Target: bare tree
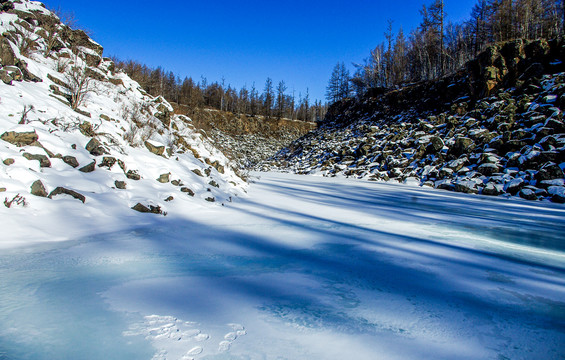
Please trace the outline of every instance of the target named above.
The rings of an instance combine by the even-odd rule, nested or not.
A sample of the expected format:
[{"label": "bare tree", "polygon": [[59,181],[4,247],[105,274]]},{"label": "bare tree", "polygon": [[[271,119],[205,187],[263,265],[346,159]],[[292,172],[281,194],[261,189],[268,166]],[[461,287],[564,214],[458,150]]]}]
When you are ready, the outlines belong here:
[{"label": "bare tree", "polygon": [[91,77],[89,77],[86,66],[80,66],[75,62],[74,66],[69,66],[65,74],[67,88],[66,88],[70,102],[71,107],[73,110],[77,110],[79,106],[83,103],[87,95],[95,90]]}]

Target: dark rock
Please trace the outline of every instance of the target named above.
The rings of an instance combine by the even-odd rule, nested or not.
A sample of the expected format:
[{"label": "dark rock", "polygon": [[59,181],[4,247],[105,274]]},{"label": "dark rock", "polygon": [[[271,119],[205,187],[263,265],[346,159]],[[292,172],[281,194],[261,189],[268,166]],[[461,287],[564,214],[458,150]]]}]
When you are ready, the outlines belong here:
[{"label": "dark rock", "polygon": [[483,175],[488,176],[490,176],[494,174],[495,173],[499,172],[499,168],[496,164],[490,163],[483,163],[485,164],[481,164],[477,169],[477,171]]},{"label": "dark rock", "polygon": [[9,166],[13,165],[15,162],[16,161],[12,158],[8,158],[3,161],[3,163],[4,165]]},{"label": "dark rock", "polygon": [[63,187],[58,187],[50,193],[48,197],[51,199],[55,196],[62,194],[66,194],[71,196],[76,199],[82,201],[84,204],[86,199],[85,196],[73,190],[67,189]]},{"label": "dark rock", "polygon": [[477,185],[475,182],[471,181],[456,181],[454,184],[454,190],[457,192],[468,193],[477,194],[478,192]]},{"label": "dark rock", "polygon": [[79,169],[79,171],[83,172],[84,173],[89,173],[95,171],[96,160],[93,160],[91,163]]},{"label": "dark rock", "polygon": [[136,181],[141,179],[141,177],[136,170],[129,170],[128,172],[127,170],[126,177],[129,179],[134,180]]},{"label": "dark rock", "polygon": [[51,163],[49,159],[46,155],[38,154],[31,154],[26,152],[22,154],[23,157],[29,160],[38,160],[40,163],[40,167],[43,168],[47,168],[51,167]]},{"label": "dark rock", "polygon": [[504,193],[504,189],[502,185],[491,182],[490,182],[483,188],[482,193],[484,195],[493,196],[497,196],[502,194]]},{"label": "dark rock", "polygon": [[209,182],[209,186],[210,185],[214,187],[219,188],[219,186],[217,182],[213,180]]},{"label": "dark rock", "polygon": [[158,182],[163,183],[168,183],[170,181],[170,177],[171,173],[167,173],[165,174],[161,174],[158,179],[156,179]]},{"label": "dark rock", "polygon": [[192,172],[201,177],[205,177],[204,176],[200,170],[198,169],[195,169],[191,170]]},{"label": "dark rock", "polygon": [[181,192],[186,193],[190,196],[194,196],[195,194],[192,190],[187,187],[183,187],[179,190],[181,190]]},{"label": "dark rock", "polygon": [[431,138],[430,137],[430,141],[426,147],[425,153],[428,154],[436,154],[442,150],[444,146],[444,142],[443,141],[440,137],[435,136]]},{"label": "dark rock", "polygon": [[551,200],[552,202],[561,203],[565,203],[565,187],[561,186],[552,186],[548,188],[548,192],[551,196]]},{"label": "dark rock", "polygon": [[126,189],[127,185],[125,181],[122,181],[116,180],[115,183],[114,182],[116,188],[119,189],[123,190]]},{"label": "dark rock", "polygon": [[537,181],[541,181],[548,180],[564,178],[565,177],[563,172],[559,166],[554,163],[549,162],[544,165],[539,171],[536,175],[535,178]]},{"label": "dark rock", "polygon": [[152,153],[161,156],[163,155],[165,150],[165,146],[161,146],[155,145],[152,143],[148,141],[145,141],[145,144],[146,148]]},{"label": "dark rock", "polygon": [[507,183],[505,187],[505,191],[513,195],[516,195],[525,185],[525,180],[521,178],[517,178]]},{"label": "dark rock", "polygon": [[163,212],[159,206],[148,205],[150,206],[148,207],[140,203],[137,203],[136,205],[131,208],[132,209],[139,212],[144,213],[163,214]]},{"label": "dark rock", "polygon": [[177,186],[182,186],[182,184],[181,180],[172,180],[171,183],[172,185]]},{"label": "dark rock", "polygon": [[101,163],[100,162],[99,167],[106,167],[109,169],[110,169],[115,165],[117,161],[116,158],[112,157],[103,157],[103,159]]},{"label": "dark rock", "polygon": [[137,203],[136,205],[131,208],[132,209],[139,212],[144,213],[149,213],[152,211],[149,208],[144,205],[140,203]]},{"label": "dark rock", "polygon": [[464,154],[469,154],[474,148],[474,143],[472,139],[464,137],[458,137],[450,150],[450,153],[456,157],[458,157]]},{"label": "dark rock", "polygon": [[1,139],[14,145],[21,147],[31,145],[38,141],[38,135],[34,132],[22,132],[20,133],[12,131],[2,133]]},{"label": "dark rock", "polygon": [[173,201],[174,199],[174,197],[173,196],[169,196],[163,201],[168,202]]},{"label": "dark rock", "polygon": [[42,197],[46,197],[49,195],[48,194],[43,184],[40,180],[36,180],[31,186],[31,194],[37,196]]},{"label": "dark rock", "polygon": [[79,125],[79,131],[85,136],[93,138],[96,134],[95,131],[94,131],[91,123],[87,121],[85,121]]},{"label": "dark rock", "polygon": [[92,138],[87,144],[85,148],[91,155],[95,156],[99,156],[103,155],[107,153],[106,151],[100,142],[96,138]]},{"label": "dark rock", "polygon": [[526,188],[524,188],[520,190],[519,195],[522,198],[528,200],[537,200],[538,198],[534,191],[530,189]]},{"label": "dark rock", "polygon": [[207,197],[205,200],[209,202],[214,202],[217,200],[213,197]]},{"label": "dark rock", "polygon": [[74,156],[64,156],[62,159],[65,163],[74,168],[76,168],[80,165],[79,164],[77,160]]}]

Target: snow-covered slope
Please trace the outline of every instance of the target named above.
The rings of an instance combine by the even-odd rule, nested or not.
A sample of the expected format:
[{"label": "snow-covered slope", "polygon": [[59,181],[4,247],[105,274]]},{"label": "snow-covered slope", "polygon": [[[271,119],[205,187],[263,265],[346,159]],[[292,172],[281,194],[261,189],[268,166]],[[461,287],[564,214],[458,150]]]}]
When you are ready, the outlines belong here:
[{"label": "snow-covered slope", "polygon": [[172,107],[164,99],[151,97],[126,75],[115,71],[112,60],[102,57],[102,48],[80,30],[71,30],[39,2],[23,0],[15,2],[4,2],[0,16],[0,137],[0,194],[5,206],[0,206],[1,225],[19,233],[9,238],[31,241],[47,237],[41,232],[49,226],[51,238],[69,238],[94,227],[101,232],[145,222],[156,215],[142,214],[133,210],[165,214],[180,214],[211,206],[218,206],[245,191],[246,183],[234,173],[227,158],[193,127],[188,117],[172,115]]},{"label": "snow-covered slope", "polygon": [[360,99],[343,101],[332,106],[323,126],[291,144],[263,166],[263,171],[276,168],[295,172],[328,176],[344,176],[384,181],[415,182],[421,185],[460,192],[496,196],[517,196],[530,200],[547,200],[565,204],[565,123],[562,118],[565,105],[565,74],[562,60],[565,53],[565,41],[527,41],[517,40],[500,45],[494,45],[458,73],[435,82],[415,84],[383,94],[368,94]]}]

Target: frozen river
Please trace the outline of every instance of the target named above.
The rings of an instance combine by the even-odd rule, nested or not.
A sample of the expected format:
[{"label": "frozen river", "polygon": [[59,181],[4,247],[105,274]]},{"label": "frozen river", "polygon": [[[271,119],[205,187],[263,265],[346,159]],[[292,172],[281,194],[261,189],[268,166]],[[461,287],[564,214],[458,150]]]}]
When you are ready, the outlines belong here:
[{"label": "frozen river", "polygon": [[47,359],[399,359],[565,359],[565,206],[465,195],[401,185],[279,174],[256,174],[261,177],[250,187],[248,196],[227,204],[160,220],[157,225],[70,241],[4,250],[0,254],[0,360]]}]

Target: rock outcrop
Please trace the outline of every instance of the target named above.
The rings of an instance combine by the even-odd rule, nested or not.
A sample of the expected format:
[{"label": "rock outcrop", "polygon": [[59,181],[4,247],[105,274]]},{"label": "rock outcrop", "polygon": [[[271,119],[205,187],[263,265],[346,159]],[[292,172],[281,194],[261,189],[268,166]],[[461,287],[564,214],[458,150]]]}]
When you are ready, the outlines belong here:
[{"label": "rock outcrop", "polygon": [[359,99],[340,102],[331,107],[322,127],[294,142],[259,168],[288,170],[306,174],[317,173],[326,176],[342,175],[373,180],[395,180],[403,182],[410,178],[416,179],[423,185],[454,191],[495,196],[503,195],[516,196],[530,200],[544,199],[559,202],[565,183],[563,172],[565,165],[565,123],[563,117],[565,102],[565,71],[563,62],[565,51],[565,40],[516,41],[492,46],[458,73],[434,82],[413,85],[381,94],[371,92]]}]

